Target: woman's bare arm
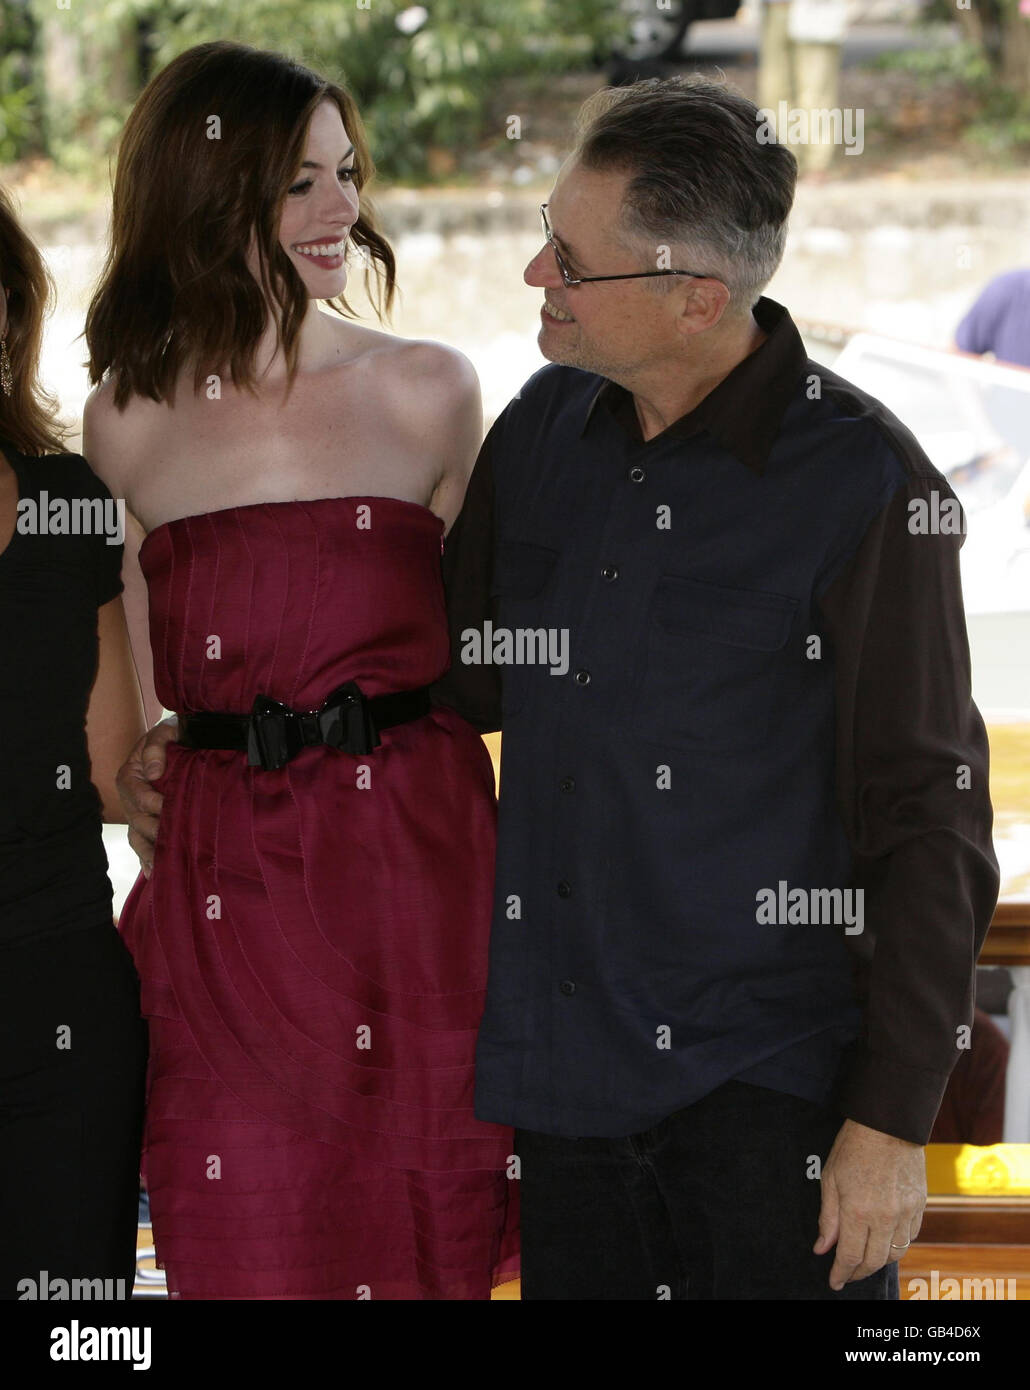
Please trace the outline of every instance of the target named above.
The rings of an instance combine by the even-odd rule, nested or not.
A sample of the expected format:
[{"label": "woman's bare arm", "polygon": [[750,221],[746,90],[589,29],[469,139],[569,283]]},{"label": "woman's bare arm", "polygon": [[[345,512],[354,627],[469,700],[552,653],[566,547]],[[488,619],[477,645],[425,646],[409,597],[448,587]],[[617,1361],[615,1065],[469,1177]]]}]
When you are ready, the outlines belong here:
[{"label": "woman's bare arm", "polygon": [[117,773],[130,750],[143,734],[145,726],[140,688],[130,650],[122,598],[118,595],[98,610],[98,666],[87,709],[86,730],[92,780],[100,796],[104,822],[125,823],[126,817],[116,783]]},{"label": "woman's bare arm", "polygon": [[[164,742],[178,730],[175,723],[162,722],[163,708],[154,688],[153,661],[149,638],[149,601],[146,583],[139,562],[139,550],[146,532],[132,513],[126,493],[126,479],[137,443],[128,437],[125,421],[117,415],[104,384],[93,389],[84,405],[82,450],[84,457],[115,498],[122,498],[126,504],[126,526],[122,573],[122,626],[135,675],[135,695],[141,703],[139,723],[123,744],[115,771],[115,790],[110,819],[129,824],[128,841],[149,877],[162,799],[160,793],[150,787],[143,765],[143,749],[147,738],[155,739],[161,765],[146,769],[151,779],[163,772]],[[159,731],[143,733],[147,725],[157,725]]]},{"label": "woman's bare arm", "polygon": [[424,451],[439,461],[438,481],[431,499],[431,509],[442,517],[447,535],[461,510],[468,482],[483,440],[483,411],[480,384],[472,363],[461,352],[435,343],[419,343],[419,371],[408,371],[406,407],[417,424],[419,444]]},{"label": "woman's bare arm", "polygon": [[149,597],[145,579],[139,564],[139,550],[146,533],[140,523],[126,506],[125,549],[122,572],[124,607],[132,657],[142,693],[145,718],[147,726],[155,724],[164,717],[164,709],[154,687],[154,667],[149,631]]},{"label": "woman's bare arm", "polygon": [[82,452],[87,462],[115,498],[125,502],[125,531],[122,573],[124,611],[132,655],[142,696],[144,713],[147,725],[160,721],[164,711],[154,688],[153,663],[149,637],[149,601],[146,582],[139,564],[139,551],[146,533],[133,512],[128,491],[133,461],[139,446],[131,436],[128,425],[115,411],[106,385],[99,385],[87,397],[83,411]]}]

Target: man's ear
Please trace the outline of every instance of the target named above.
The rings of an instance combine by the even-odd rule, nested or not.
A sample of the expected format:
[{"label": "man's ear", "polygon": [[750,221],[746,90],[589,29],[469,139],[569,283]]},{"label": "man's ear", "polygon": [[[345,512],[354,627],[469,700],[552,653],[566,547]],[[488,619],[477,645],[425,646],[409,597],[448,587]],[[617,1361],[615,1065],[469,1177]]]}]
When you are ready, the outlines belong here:
[{"label": "man's ear", "polygon": [[684,301],[678,327],[686,334],[690,335],[715,328],[723,318],[731,298],[730,290],[725,284],[713,278],[691,279]]}]

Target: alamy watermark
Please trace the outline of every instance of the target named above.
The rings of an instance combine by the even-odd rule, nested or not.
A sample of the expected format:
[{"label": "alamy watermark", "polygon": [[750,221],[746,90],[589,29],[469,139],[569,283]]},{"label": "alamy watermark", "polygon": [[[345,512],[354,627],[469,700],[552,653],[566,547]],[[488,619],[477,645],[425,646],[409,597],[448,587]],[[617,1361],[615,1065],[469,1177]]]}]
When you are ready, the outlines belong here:
[{"label": "alamy watermark", "polygon": [[494,627],[492,621],[487,619],[481,632],[475,628],[463,629],[461,635],[462,645],[460,654],[462,663],[468,665],[520,665],[529,664],[548,665],[552,674],[565,674],[569,668],[569,630],[550,628],[518,628]]},{"label": "alamy watermark", "polygon": [[939,1270],[932,1269],[929,1280],[922,1278],[910,1278],[907,1282],[909,1300],[969,1300],[1014,1301],[1018,1299],[1017,1279],[1013,1278],[991,1277],[962,1277],[946,1276],[942,1279]]},{"label": "alamy watermark", "polygon": [[759,124],[755,135],[760,144],[773,143],[815,145],[831,144],[844,146],[846,155],[862,154],[864,147],[864,108],[795,108],[782,99],[774,110],[768,107],[759,108],[755,114]]},{"label": "alamy watermark", "polygon": [[810,924],[843,925],[846,935],[861,934],[864,929],[864,889],[858,889],[789,887],[786,881],[780,880],[776,888],[761,888],[756,893],[756,921],[763,925],[806,925]]},{"label": "alamy watermark", "polygon": [[72,1320],[69,1326],[55,1326],[51,1332],[50,1360],[55,1361],[132,1361],[134,1370],[149,1370],[152,1362],[152,1328],[145,1326],[108,1326],[98,1327],[80,1324],[78,1320]]},{"label": "alamy watermark", "polygon": [[18,515],[16,526],[18,533],[37,535],[105,535],[107,545],[123,545],[125,534],[125,501],[121,498],[52,498],[46,490],[40,492],[38,499],[32,497],[20,498],[17,505]]},{"label": "alamy watermark", "polygon": [[127,1296],[125,1278],[74,1278],[68,1279],[51,1275],[48,1271],[40,1271],[37,1277],[26,1277],[19,1280],[17,1285],[18,1301],[39,1301],[124,1300]]}]

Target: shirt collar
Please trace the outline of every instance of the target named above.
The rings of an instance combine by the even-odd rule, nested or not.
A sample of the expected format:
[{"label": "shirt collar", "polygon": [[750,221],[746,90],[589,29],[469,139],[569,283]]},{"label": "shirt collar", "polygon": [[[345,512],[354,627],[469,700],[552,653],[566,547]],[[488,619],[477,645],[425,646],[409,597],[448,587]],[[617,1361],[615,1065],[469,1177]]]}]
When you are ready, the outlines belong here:
[{"label": "shirt collar", "polygon": [[[753,308],[754,317],[767,336],[761,346],[737,365],[695,408],[679,418],[648,443],[690,437],[703,429],[756,473],[761,474],[787,407],[805,367],[807,354],[799,333],[785,307],[763,296]],[[639,442],[643,442],[631,391],[606,378],[590,399],[580,432],[582,438],[599,404]]]}]

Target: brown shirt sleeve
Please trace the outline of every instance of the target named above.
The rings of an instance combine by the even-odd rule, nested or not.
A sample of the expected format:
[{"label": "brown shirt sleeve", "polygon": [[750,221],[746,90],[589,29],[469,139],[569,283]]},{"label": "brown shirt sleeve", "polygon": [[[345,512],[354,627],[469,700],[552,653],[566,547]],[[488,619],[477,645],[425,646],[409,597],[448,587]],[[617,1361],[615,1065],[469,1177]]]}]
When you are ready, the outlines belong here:
[{"label": "brown shirt sleeve", "polygon": [[441,562],[451,644],[451,667],[445,675],[430,687],[430,701],[453,708],[481,733],[495,732],[501,726],[501,669],[495,664],[468,665],[461,661],[462,632],[470,627],[482,633],[486,619],[496,620],[496,606],[491,597],[494,539],[494,484],[492,447],[498,425],[495,421],[483,443],[468,484],[463,507],[446,538]]},{"label": "brown shirt sleeve", "polygon": [[957,1028],[972,1023],[975,964],[996,904],[1000,878],[992,844],[986,730],[970,694],[970,662],[959,571],[960,535],[911,533],[909,503],[920,498],[928,508],[954,495],[940,474],[915,471],[869,525],[855,553],[819,599],[834,651],[837,728],[836,802],[856,858],[854,886],[864,889],[865,933],[847,939],[855,952],[864,1017],[863,1032],[843,1074],[842,1113],[859,1123],[917,1144],[927,1143],[948,1079],[959,1057]]}]

